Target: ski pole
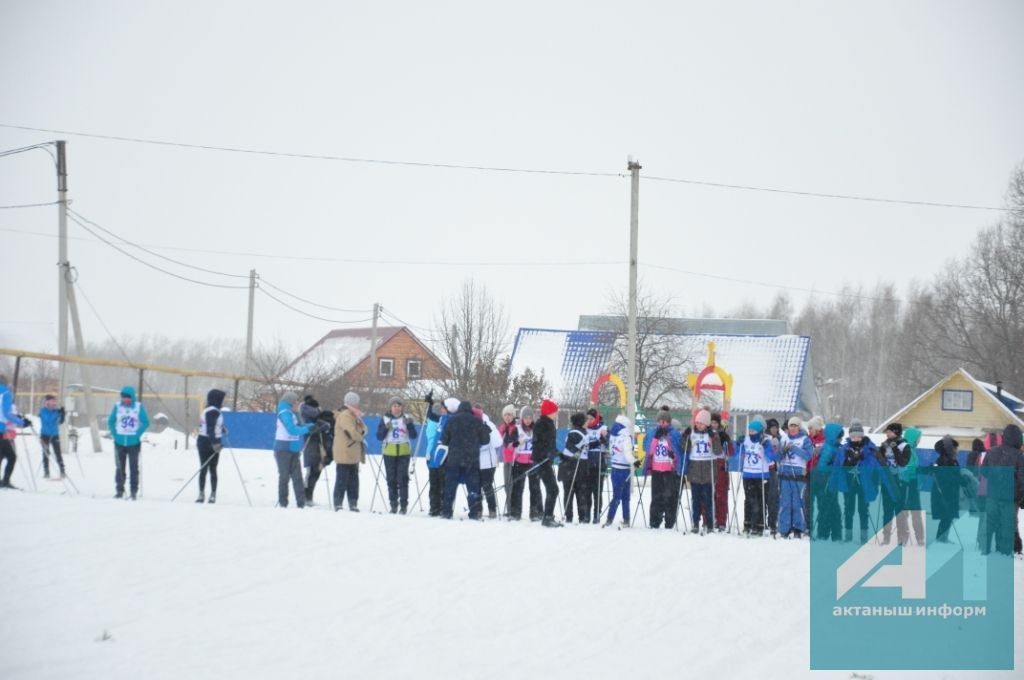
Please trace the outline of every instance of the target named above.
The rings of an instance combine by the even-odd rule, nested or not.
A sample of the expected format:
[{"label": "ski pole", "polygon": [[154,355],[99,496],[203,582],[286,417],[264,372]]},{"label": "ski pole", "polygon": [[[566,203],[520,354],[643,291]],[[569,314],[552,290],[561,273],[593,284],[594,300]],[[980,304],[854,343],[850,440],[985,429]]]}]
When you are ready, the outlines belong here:
[{"label": "ski pole", "polygon": [[371,500],[370,512],[372,513],[377,495],[379,492],[382,497],[382,503],[386,502],[385,501],[379,487],[379,480],[383,466],[383,450],[380,455],[380,460],[378,460],[378,464],[374,482],[375,482],[375,487],[373,496]]},{"label": "ski pole", "polygon": [[214,456],[210,456],[199,468],[171,498],[172,503],[208,465],[213,460]]},{"label": "ski pole", "polygon": [[[22,469],[23,476],[27,477],[28,483],[26,486],[31,486],[34,492],[38,492],[38,487],[31,466],[31,460],[27,443],[23,442],[25,445],[25,461],[21,467]],[[17,433],[16,433],[14,442],[15,453],[17,449]]]},{"label": "ski pole", "polygon": [[[235,466],[249,506],[252,507],[252,502],[248,492],[246,483],[236,459],[234,451],[230,444],[226,444]],[[226,436],[223,441],[227,442]]]},{"label": "ski pole", "polygon": [[[637,510],[634,513],[631,519],[630,527],[634,526],[637,514],[643,514],[644,526],[648,526],[646,515],[646,511],[643,505],[643,493],[645,489],[648,477],[648,475],[644,473],[642,482],[639,489]],[[631,470],[630,479],[631,483],[635,478],[635,473]]]},{"label": "ski pole", "polygon": [[[580,463],[580,459],[577,455],[576,459],[576,463],[570,485],[568,494],[566,498],[565,504],[571,507],[575,483],[579,468]],[[565,521],[566,517],[563,507],[563,521]],[[578,502],[577,504],[577,510],[581,509]],[[583,518],[581,513],[580,520],[582,524]]]}]

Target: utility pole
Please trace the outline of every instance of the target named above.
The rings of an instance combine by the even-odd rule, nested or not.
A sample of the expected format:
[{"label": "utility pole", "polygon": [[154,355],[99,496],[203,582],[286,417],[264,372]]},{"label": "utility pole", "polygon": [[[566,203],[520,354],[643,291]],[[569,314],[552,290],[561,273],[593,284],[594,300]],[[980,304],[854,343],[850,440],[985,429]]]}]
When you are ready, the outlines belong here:
[{"label": "utility pole", "polygon": [[[87,365],[79,364],[79,371],[82,383],[85,402],[85,413],[89,427],[94,454],[102,452],[98,423],[95,415],[91,381],[91,372]],[[69,285],[67,291],[69,306],[75,339],[77,356],[85,356],[85,348],[76,299],[73,285]],[[70,265],[67,270],[70,278]]]},{"label": "utility pole", "polygon": [[373,310],[371,333],[370,364],[369,368],[368,381],[370,395],[372,401],[375,388],[376,380],[379,371],[377,363],[377,348],[376,344],[377,334],[378,318],[380,307],[380,303],[374,303]]},{"label": "utility pole", "polygon": [[627,387],[627,416],[635,426],[637,385],[636,349],[637,339],[637,279],[639,179],[640,163],[629,157],[627,167],[631,174],[630,252],[629,285],[628,329],[628,364]]},{"label": "utility pole", "polygon": [[245,375],[251,375],[254,322],[254,309],[256,282],[257,276],[255,268],[250,270],[249,285],[248,312],[247,333],[245,363]]},{"label": "utility pole", "polygon": [[[67,180],[66,157],[66,141],[59,139],[56,143],[57,158],[58,224],[58,355],[67,356],[68,344],[68,282],[67,223]],[[59,370],[58,403],[61,407],[65,406],[66,362],[61,361]],[[61,434],[66,442],[66,425],[63,425]],[[90,423],[91,428],[95,429],[95,423]]]}]

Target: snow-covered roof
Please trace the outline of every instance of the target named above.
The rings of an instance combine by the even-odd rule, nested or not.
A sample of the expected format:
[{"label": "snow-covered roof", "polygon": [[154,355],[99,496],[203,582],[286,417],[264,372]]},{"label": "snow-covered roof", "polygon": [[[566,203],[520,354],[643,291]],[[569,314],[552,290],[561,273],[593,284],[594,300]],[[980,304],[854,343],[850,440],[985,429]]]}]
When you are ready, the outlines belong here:
[{"label": "snow-covered roof", "polygon": [[975,379],[976,383],[988,391],[1011,410],[1017,413],[1024,411],[1024,400],[1018,397],[1004,389],[1000,390],[996,385]]},{"label": "snow-covered roof", "polygon": [[[942,379],[899,411],[881,422],[877,428],[881,429],[893,422],[900,422],[905,415],[941,387],[946,384],[956,375],[961,375],[970,383],[976,386],[982,394],[987,395],[996,406],[1012,418],[1016,419],[1017,424],[1024,424],[1024,413],[1016,411],[1006,399],[1001,399],[996,396],[997,390],[996,386],[989,383],[985,383],[976,379],[962,367]],[[1012,399],[1017,399],[1004,391],[1003,396]]]},{"label": "snow-covered roof", "polygon": [[[312,372],[328,374],[338,371],[347,371],[354,367],[371,353],[371,336],[373,332],[371,328],[357,328],[355,329],[340,329],[329,332],[288,366],[282,373],[282,377],[301,379],[299,374]],[[377,327],[377,348],[387,342],[403,328],[401,327]]]},{"label": "snow-covered roof", "polygon": [[[671,334],[694,359],[696,371],[704,365],[709,340],[715,342],[716,364],[733,375],[732,410],[744,412],[793,412],[801,409],[801,391],[805,380],[811,377],[806,370],[810,349],[810,337],[789,335],[764,336],[691,334]],[[512,356],[511,372],[516,375],[528,368],[535,372],[543,370],[553,395],[557,396],[583,385],[589,388],[600,375],[607,372],[612,358],[616,334],[600,331],[556,330],[524,328],[518,331]]]}]

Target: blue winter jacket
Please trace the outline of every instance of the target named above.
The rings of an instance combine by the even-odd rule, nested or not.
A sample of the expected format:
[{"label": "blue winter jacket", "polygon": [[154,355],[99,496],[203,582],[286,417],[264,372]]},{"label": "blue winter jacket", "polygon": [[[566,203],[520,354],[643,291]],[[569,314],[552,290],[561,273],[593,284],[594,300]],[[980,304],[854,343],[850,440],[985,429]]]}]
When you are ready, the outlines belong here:
[{"label": "blue winter jacket", "polygon": [[864,493],[865,500],[870,503],[877,499],[880,484],[889,493],[890,497],[896,497],[888,474],[882,474],[884,471],[875,454],[877,446],[865,436],[861,460],[854,466],[844,466],[847,451],[852,450],[850,438],[846,439],[832,458],[833,475],[832,480],[835,484],[830,483],[830,490],[845,492],[852,490],[851,481],[858,481]]},{"label": "blue winter jacket", "polygon": [[277,419],[284,427],[289,434],[299,438],[292,441],[275,439],[274,451],[288,451],[294,453],[298,453],[302,451],[305,437],[316,423],[310,423],[299,425],[296,420],[296,415],[289,403],[284,401],[280,401],[277,406]]},{"label": "blue winter jacket", "polygon": [[[670,449],[674,455],[674,463],[676,474],[682,474],[683,464],[683,451],[681,437],[681,433],[670,426],[668,432]],[[643,469],[643,475],[651,474],[651,469],[653,457],[650,453],[650,444],[654,441],[656,429],[651,431],[650,435],[647,441],[648,453],[644,456]]]},{"label": "blue winter jacket", "polygon": [[802,443],[798,446],[793,446],[785,453],[779,452],[779,456],[781,461],[780,475],[784,477],[798,477],[802,478],[806,473],[805,468],[795,464],[794,458],[801,458],[805,463],[810,460],[813,454],[813,445],[806,431],[801,429],[798,437],[802,437]]},{"label": "blue winter jacket", "polygon": [[426,431],[426,447],[427,465],[429,469],[438,469],[442,467],[443,463],[438,452],[438,447],[449,415],[445,414],[436,421],[432,419],[428,419],[425,427]]},{"label": "blue winter jacket", "polygon": [[58,436],[59,432],[60,418],[60,413],[59,409],[42,407],[39,412],[40,422],[41,420],[40,435],[47,436],[53,437]]},{"label": "blue winter jacket", "polygon": [[29,420],[20,418],[13,410],[13,398],[9,388],[6,384],[0,384],[0,434],[5,433],[7,429],[7,422],[9,421],[20,427],[25,427],[29,426]]},{"label": "blue winter jacket", "polygon": [[[150,422],[144,406],[139,402],[139,421],[137,433],[133,435],[117,435],[116,430],[118,409],[121,403],[119,397],[119,402],[115,404],[108,418],[108,428],[114,441],[115,445],[126,446],[135,446],[140,444],[141,437],[148,428]],[[130,398],[130,405],[136,404],[136,391],[132,386],[128,385],[121,390],[121,394],[127,394]]]},{"label": "blue winter jacket", "polygon": [[[760,473],[744,470],[744,457],[746,454],[746,444],[751,435],[747,434],[740,442],[739,446],[736,447],[736,453],[739,469],[744,479],[761,479],[766,480],[770,479],[771,473],[767,471]],[[758,440],[753,441],[761,444],[765,458],[771,463],[776,462],[778,457],[772,447],[771,442],[771,438],[761,433]]]}]

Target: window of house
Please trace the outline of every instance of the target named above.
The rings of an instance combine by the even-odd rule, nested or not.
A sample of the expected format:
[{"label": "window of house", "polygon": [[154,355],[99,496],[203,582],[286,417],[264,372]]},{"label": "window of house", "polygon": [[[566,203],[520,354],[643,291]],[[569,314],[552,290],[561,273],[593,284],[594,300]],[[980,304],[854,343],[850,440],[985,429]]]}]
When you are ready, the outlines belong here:
[{"label": "window of house", "polygon": [[942,410],[949,411],[973,411],[973,392],[970,390],[962,390],[944,389],[942,392]]},{"label": "window of house", "polygon": [[379,377],[392,377],[394,374],[394,359],[379,359]]},{"label": "window of house", "polygon": [[421,373],[422,361],[411,359],[406,361],[406,375],[407,379],[417,379],[421,378]]}]

